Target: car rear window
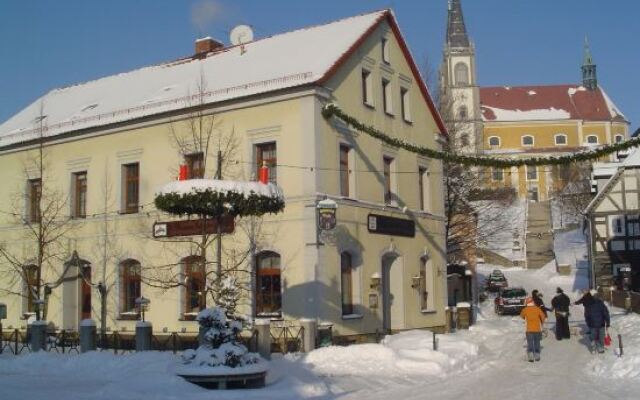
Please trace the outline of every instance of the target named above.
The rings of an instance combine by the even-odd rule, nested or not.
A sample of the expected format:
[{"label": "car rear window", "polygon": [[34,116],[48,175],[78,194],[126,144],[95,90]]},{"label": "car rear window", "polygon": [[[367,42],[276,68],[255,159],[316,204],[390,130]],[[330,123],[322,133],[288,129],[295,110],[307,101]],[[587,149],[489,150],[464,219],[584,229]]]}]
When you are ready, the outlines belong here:
[{"label": "car rear window", "polygon": [[489,280],[494,281],[504,281],[506,280],[504,276],[491,276],[490,275]]},{"label": "car rear window", "polygon": [[502,296],[506,298],[522,297],[526,296],[526,291],[523,289],[511,289],[513,290],[509,290],[503,291]]}]

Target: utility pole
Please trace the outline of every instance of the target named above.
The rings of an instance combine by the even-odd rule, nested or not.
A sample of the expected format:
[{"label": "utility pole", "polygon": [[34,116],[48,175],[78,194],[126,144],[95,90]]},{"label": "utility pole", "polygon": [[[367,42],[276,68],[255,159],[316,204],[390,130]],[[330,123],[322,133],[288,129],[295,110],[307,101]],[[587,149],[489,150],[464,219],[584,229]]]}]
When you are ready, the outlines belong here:
[{"label": "utility pole", "polygon": [[[217,219],[217,232],[216,245],[217,249],[216,258],[216,277],[215,288],[218,292],[217,295],[220,295],[221,286],[222,266],[221,268],[222,258],[222,216],[218,214]],[[222,151],[218,149],[217,156],[217,170],[216,179],[222,180]]]}]

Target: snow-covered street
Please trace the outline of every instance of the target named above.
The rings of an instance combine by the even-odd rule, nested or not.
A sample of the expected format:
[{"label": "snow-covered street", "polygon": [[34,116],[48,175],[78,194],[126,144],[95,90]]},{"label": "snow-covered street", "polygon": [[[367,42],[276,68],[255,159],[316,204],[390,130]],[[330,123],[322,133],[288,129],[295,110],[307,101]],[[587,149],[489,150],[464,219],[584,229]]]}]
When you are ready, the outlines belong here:
[{"label": "snow-covered street", "polygon": [[[432,351],[432,334],[422,331],[411,331],[385,338],[385,343],[323,348],[306,355],[275,356],[266,389],[216,392],[214,397],[222,399],[362,399],[422,399],[426,397],[437,399],[505,399],[535,398],[542,399],[633,399],[640,388],[640,353],[639,315],[625,315],[619,310],[613,309],[612,336],[622,333],[625,346],[623,357],[619,357],[611,347],[604,355],[591,355],[582,334],[573,335],[571,340],[556,341],[552,333],[553,317],[547,324],[549,336],[543,340],[542,361],[532,364],[525,362],[523,323],[518,316],[495,316],[490,298],[483,306],[477,322],[470,330],[448,335],[438,335],[439,351]],[[169,353],[151,352],[116,356],[109,353],[98,353],[68,356],[45,353],[17,356],[0,355],[0,396],[3,400],[24,398],[107,399],[149,398],[158,399],[198,399],[211,398],[211,392],[192,385],[173,375],[177,358]],[[557,286],[562,286],[574,301],[578,290],[585,283],[581,278],[556,276],[548,267],[539,271],[505,270],[505,274],[511,285],[541,290],[548,306]],[[581,327],[583,314],[582,306],[573,306],[570,325]],[[485,266],[479,273],[488,273],[493,267]]]}]

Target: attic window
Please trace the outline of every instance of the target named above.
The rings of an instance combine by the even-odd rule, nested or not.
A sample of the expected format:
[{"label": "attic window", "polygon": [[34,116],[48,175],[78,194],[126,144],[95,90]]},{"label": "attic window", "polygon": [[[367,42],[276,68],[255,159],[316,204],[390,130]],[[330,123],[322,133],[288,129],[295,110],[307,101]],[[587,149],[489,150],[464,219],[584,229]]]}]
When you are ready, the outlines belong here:
[{"label": "attic window", "polygon": [[94,109],[99,105],[97,103],[93,103],[93,104],[88,105],[84,107],[83,107],[81,111],[84,112]]}]

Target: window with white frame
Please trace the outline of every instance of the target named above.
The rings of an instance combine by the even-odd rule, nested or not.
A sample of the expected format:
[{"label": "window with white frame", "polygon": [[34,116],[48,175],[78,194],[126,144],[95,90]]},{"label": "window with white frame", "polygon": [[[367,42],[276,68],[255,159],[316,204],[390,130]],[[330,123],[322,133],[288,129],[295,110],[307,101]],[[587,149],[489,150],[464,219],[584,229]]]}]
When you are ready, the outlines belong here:
[{"label": "window with white frame", "polygon": [[383,158],[383,169],[384,191],[384,204],[391,205],[396,205],[396,177],[393,175],[395,171],[395,161],[393,157],[385,156]]},{"label": "window with white frame", "polygon": [[388,39],[382,37],[381,41],[382,59],[384,63],[389,64],[390,64],[390,54],[389,43]]},{"label": "window with white frame", "polygon": [[491,136],[493,137],[489,137],[488,142],[490,147],[499,147],[500,145],[500,138],[496,136]]},{"label": "window with white frame", "polygon": [[521,142],[523,146],[533,146],[534,144],[534,137],[530,135],[525,135],[521,137]]},{"label": "window with white frame", "polygon": [[630,215],[632,216],[628,216],[627,225],[627,235],[630,236],[640,236],[640,215]]},{"label": "window with white frame", "polygon": [[563,134],[556,134],[555,137],[555,144],[558,145],[566,145],[567,143],[567,135]]},{"label": "window with white frame", "polygon": [[526,175],[527,181],[537,181],[538,177],[537,168],[536,166],[531,166],[527,165],[526,168]]},{"label": "window with white frame", "polygon": [[373,97],[372,90],[373,92],[372,79],[371,72],[363,68],[361,77],[362,79],[362,91],[363,103],[368,106],[372,107],[374,106],[373,101]]},{"label": "window with white frame", "polygon": [[614,237],[625,236],[626,233],[625,228],[625,219],[624,215],[612,215],[608,216],[609,236]]},{"label": "window with white frame", "polygon": [[406,122],[412,122],[411,119],[411,115],[410,98],[409,89],[407,88],[401,87],[400,89],[401,103],[401,109],[403,120]]},{"label": "window with white frame", "polygon": [[430,200],[429,193],[429,177],[428,168],[420,166],[418,169],[418,182],[419,200],[419,204],[420,210],[427,211],[430,209],[429,204]]},{"label": "window with white frame", "polygon": [[383,109],[386,114],[391,115],[393,114],[392,99],[391,88],[391,84],[389,80],[383,78],[381,82],[382,89],[382,93]]},{"label": "window with white frame", "polygon": [[616,135],[615,135],[614,139],[615,143],[619,143],[623,142],[624,138],[624,136],[622,135],[618,134]]},{"label": "window with white frame", "polygon": [[588,135],[586,139],[587,144],[598,144],[599,141],[598,136],[594,135]]},{"label": "window with white frame", "polygon": [[342,143],[339,147],[339,161],[340,183],[340,195],[346,197],[350,197],[352,189],[350,184],[351,178],[350,158],[351,158],[352,149],[348,146]]}]

